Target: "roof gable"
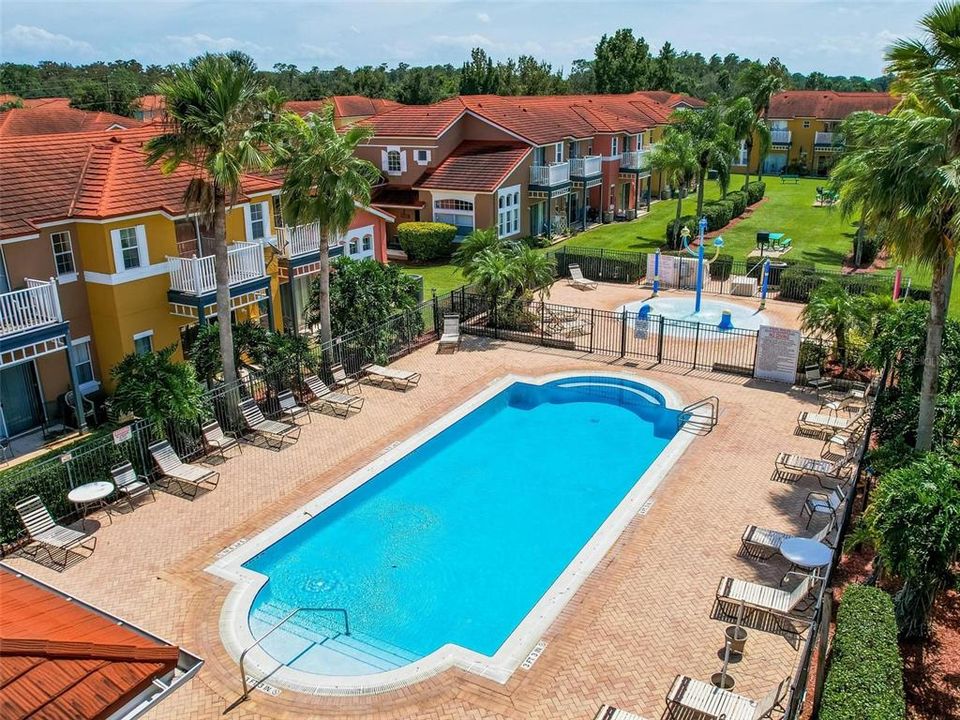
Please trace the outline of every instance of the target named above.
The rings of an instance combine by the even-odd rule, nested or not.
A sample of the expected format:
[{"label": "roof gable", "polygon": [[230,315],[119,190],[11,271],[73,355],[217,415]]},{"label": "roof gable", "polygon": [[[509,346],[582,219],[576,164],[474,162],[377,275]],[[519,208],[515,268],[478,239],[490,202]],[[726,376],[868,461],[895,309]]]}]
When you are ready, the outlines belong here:
[{"label": "roof gable", "polygon": [[791,90],[776,94],[771,99],[769,117],[781,119],[800,118],[813,118],[833,120],[842,120],[853,112],[867,110],[882,114],[890,112],[900,100],[896,97],[885,93],[867,92],[803,91]]}]

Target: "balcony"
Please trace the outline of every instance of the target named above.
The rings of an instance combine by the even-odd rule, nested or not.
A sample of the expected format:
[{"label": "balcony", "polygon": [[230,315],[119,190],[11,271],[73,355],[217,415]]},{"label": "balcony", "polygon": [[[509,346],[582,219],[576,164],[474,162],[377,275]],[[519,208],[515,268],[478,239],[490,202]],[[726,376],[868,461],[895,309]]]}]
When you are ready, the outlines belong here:
[{"label": "balcony", "polygon": [[592,155],[581,158],[571,158],[569,162],[570,166],[569,174],[571,178],[578,180],[600,176],[602,171],[602,156],[598,155]]},{"label": "balcony", "polygon": [[0,337],[7,337],[29,332],[43,327],[55,325],[63,322],[57,287],[54,280],[44,281],[26,279],[27,288],[0,294]]},{"label": "balcony", "polygon": [[318,252],[320,247],[320,229],[317,223],[296,226],[282,226],[277,228],[277,235],[279,247],[283,256],[289,259],[298,258]]},{"label": "balcony", "polygon": [[570,162],[561,162],[548,165],[531,165],[530,186],[538,188],[555,188],[569,183],[570,179]]},{"label": "balcony", "polygon": [[830,132],[816,132],[814,144],[815,148],[822,150],[827,150],[834,149],[839,150],[843,144],[842,139],[838,133]]},{"label": "balcony", "polygon": [[621,154],[620,163],[620,172],[626,172],[642,173],[649,171],[649,161],[651,153],[653,149],[653,145],[647,145],[636,151],[626,151]]},{"label": "balcony", "polygon": [[[215,293],[216,287],[215,260],[213,254],[208,256],[188,258],[168,257],[168,261],[171,292],[198,297]],[[231,289],[254,280],[266,278],[266,272],[262,246],[258,244],[239,242],[231,245],[228,250],[229,282]]]},{"label": "balcony", "polygon": [[787,130],[771,130],[771,145],[791,145],[791,131]]}]

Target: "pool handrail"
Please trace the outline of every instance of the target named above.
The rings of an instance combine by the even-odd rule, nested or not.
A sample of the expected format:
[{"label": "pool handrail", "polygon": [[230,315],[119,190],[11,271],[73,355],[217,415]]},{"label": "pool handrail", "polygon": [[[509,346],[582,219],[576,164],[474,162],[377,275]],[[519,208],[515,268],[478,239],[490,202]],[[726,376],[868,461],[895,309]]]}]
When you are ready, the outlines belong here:
[{"label": "pool handrail", "polygon": [[331,612],[341,614],[343,618],[344,628],[344,635],[351,636],[348,613],[345,608],[325,607],[298,607],[291,611],[252,644],[245,648],[240,654],[239,663],[243,692],[241,696],[231,707],[243,701],[249,696],[250,688],[244,668],[245,657],[249,651],[260,645],[264,640],[296,615],[302,612]]},{"label": "pool handrail", "polygon": [[[683,430],[687,425],[698,434],[707,434],[717,425],[720,408],[720,402],[718,396],[710,396],[686,406],[680,411],[677,418],[678,430]],[[704,416],[693,412],[701,408],[709,408],[709,414]]]}]

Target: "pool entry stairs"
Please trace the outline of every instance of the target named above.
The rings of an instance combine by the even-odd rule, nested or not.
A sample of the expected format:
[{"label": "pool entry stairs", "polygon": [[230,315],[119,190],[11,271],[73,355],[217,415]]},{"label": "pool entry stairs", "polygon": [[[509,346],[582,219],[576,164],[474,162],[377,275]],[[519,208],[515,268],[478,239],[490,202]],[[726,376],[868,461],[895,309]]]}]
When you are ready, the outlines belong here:
[{"label": "pool entry stairs", "polygon": [[297,608],[269,601],[258,606],[250,615],[250,626],[255,638],[260,638],[279,624],[284,624],[261,643],[272,657],[295,669],[331,675],[363,675],[392,670],[418,660],[421,656],[358,631],[352,627],[345,629],[343,621],[334,614],[325,612],[302,612],[288,618]]},{"label": "pool entry stairs", "polygon": [[709,434],[718,422],[719,410],[719,398],[715,396],[710,396],[683,408],[678,415],[678,429],[696,435],[704,435]]}]

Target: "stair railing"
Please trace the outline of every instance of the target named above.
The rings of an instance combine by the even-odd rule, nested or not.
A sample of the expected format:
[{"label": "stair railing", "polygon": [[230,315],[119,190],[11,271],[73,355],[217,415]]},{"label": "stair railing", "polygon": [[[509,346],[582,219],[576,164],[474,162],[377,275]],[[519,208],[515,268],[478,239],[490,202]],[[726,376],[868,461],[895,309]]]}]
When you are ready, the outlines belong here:
[{"label": "stair railing", "polygon": [[[678,415],[677,421],[678,425],[678,431],[683,429],[688,423],[695,428],[709,433],[717,425],[720,407],[720,402],[718,396],[709,396],[683,408]],[[694,412],[704,408],[708,410],[708,414],[701,414]]]}]

